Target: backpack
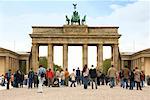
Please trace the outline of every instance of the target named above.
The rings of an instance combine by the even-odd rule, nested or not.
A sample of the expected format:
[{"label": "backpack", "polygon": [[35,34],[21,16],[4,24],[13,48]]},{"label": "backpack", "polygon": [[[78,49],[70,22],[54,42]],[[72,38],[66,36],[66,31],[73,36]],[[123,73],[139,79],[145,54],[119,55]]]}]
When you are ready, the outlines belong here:
[{"label": "backpack", "polygon": [[41,74],[41,77],[45,77],[45,75],[43,71]]}]

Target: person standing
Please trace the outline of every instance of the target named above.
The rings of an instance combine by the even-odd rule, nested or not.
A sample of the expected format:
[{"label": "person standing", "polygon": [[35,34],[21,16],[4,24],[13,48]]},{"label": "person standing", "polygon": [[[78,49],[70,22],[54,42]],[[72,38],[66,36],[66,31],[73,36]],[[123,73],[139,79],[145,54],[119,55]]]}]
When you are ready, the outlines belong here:
[{"label": "person standing", "polygon": [[7,78],[7,90],[9,90],[10,81],[11,77],[11,69],[9,69],[7,73],[6,80]]},{"label": "person standing", "polygon": [[51,84],[52,87],[53,83],[53,80],[54,74],[52,70],[50,68],[46,73],[46,74],[48,81],[48,86],[49,88]]},{"label": "person standing", "polygon": [[100,86],[100,78],[101,74],[102,74],[100,69],[97,69],[97,85]]},{"label": "person standing", "polygon": [[43,83],[45,80],[46,69],[41,65],[40,64],[37,74],[38,72],[39,84],[38,89],[38,93],[43,93],[43,91],[42,87]]},{"label": "person standing", "polygon": [[60,80],[60,72],[57,68],[55,75],[54,82],[53,81],[54,86],[60,87],[58,86],[60,86],[59,82],[60,84],[59,78]]},{"label": "person standing", "polygon": [[131,70],[129,75],[130,83],[130,88],[128,89],[133,90],[134,84],[134,68],[133,71]]},{"label": "person standing", "polygon": [[83,79],[84,89],[87,89],[88,83],[89,78],[88,80],[89,73],[89,70],[87,66],[88,65],[84,65],[82,73],[83,73]]},{"label": "person standing", "polygon": [[28,88],[32,88],[32,84],[34,79],[34,72],[32,68],[31,69],[28,74],[28,80],[29,84],[28,82]]},{"label": "person standing", "polygon": [[144,71],[141,71],[141,86],[144,87],[145,78],[145,74]]},{"label": "person standing", "polygon": [[14,74],[12,74],[11,77],[11,86],[14,86]]},{"label": "person standing", "polygon": [[76,71],[76,75],[77,85],[81,85],[81,83],[80,78],[81,80],[80,74],[80,70],[78,66],[78,69]]},{"label": "person standing", "polygon": [[109,76],[110,80],[110,88],[113,88],[115,86],[115,82],[116,74],[117,70],[115,69],[113,65],[108,69],[107,75]]},{"label": "person standing", "polygon": [[38,78],[37,72],[35,72],[34,75],[34,87],[38,88],[39,81]]},{"label": "person standing", "polygon": [[66,67],[65,76],[65,85],[68,86],[69,78],[69,73],[67,68]]},{"label": "person standing", "polygon": [[61,85],[64,86],[65,78],[65,73],[62,68],[60,75],[61,81]]},{"label": "person standing", "polygon": [[138,68],[138,67],[135,68],[135,72],[134,75],[136,76],[134,76],[137,88],[138,91],[139,87],[141,91],[142,89],[141,88],[140,81],[141,83],[141,79],[140,75],[141,77],[141,72]]},{"label": "person standing", "polygon": [[89,69],[89,74],[91,79],[92,85],[92,90],[93,88],[93,82],[95,82],[95,87],[97,90],[97,76],[96,67],[95,69],[93,65],[92,64],[90,71]]},{"label": "person standing", "polygon": [[123,89],[126,85],[126,90],[129,86],[128,84],[129,74],[130,72],[128,68],[127,67],[126,65],[123,69]]},{"label": "person standing", "polygon": [[123,87],[124,85],[124,83],[123,76],[124,78],[123,74],[123,70],[121,68],[119,74],[120,83],[120,87]]},{"label": "person standing", "polygon": [[20,87],[23,88],[24,77],[24,73],[22,72],[21,71],[20,78]]},{"label": "person standing", "polygon": [[71,88],[73,84],[75,88],[76,87],[75,83],[76,81],[75,77],[76,79],[75,69],[73,69],[73,71],[70,76],[71,80],[71,82],[72,82],[70,86]]}]

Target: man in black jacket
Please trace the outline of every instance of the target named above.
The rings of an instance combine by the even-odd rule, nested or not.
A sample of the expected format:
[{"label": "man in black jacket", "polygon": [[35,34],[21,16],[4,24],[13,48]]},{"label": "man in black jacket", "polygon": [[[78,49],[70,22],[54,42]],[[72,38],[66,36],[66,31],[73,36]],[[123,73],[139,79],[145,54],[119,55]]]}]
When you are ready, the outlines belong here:
[{"label": "man in black jacket", "polygon": [[97,90],[97,78],[96,67],[95,69],[93,65],[92,64],[90,71],[89,72],[92,84],[92,90],[93,88],[93,82],[95,82],[95,87]]}]

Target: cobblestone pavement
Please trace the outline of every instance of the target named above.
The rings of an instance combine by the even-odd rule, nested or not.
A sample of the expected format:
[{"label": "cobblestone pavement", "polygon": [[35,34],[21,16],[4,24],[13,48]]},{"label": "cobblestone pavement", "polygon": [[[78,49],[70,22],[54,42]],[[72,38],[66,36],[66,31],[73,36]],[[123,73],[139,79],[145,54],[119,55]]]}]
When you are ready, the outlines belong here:
[{"label": "cobblestone pavement", "polygon": [[89,88],[86,90],[83,89],[83,86],[79,86],[75,87],[53,87],[47,88],[49,87],[43,87],[44,93],[37,93],[37,89],[36,88],[32,89],[27,89],[26,87],[22,88],[13,88],[9,90],[0,90],[0,100],[150,100],[150,87],[146,86],[148,87],[143,88],[143,90],[141,91],[133,90],[129,90],[123,89],[118,86],[117,86],[114,88],[113,89],[108,86],[99,86],[97,90],[95,89],[92,90],[91,87],[87,87]]}]

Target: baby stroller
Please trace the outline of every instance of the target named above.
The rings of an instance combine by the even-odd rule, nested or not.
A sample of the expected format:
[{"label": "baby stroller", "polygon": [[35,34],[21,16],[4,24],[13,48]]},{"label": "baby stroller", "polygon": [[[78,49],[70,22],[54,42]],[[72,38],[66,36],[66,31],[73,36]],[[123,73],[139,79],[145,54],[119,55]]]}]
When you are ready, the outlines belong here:
[{"label": "baby stroller", "polygon": [[59,79],[58,78],[54,78],[53,85],[53,87],[59,87]]}]

